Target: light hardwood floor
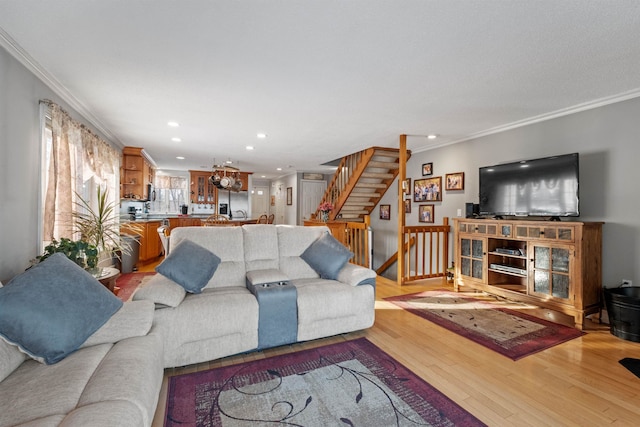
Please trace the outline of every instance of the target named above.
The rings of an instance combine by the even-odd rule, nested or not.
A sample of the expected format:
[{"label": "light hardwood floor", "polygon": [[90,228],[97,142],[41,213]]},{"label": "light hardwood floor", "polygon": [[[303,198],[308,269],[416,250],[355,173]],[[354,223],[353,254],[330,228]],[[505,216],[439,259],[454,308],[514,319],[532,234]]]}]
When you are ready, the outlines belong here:
[{"label": "light hardwood floor", "polygon": [[[253,360],[361,337],[365,337],[489,426],[640,426],[640,380],[617,362],[624,357],[640,358],[640,344],[622,340],[610,334],[608,326],[590,322],[586,326],[586,335],[517,361],[513,361],[384,301],[385,297],[434,289],[453,288],[440,279],[427,281],[421,284],[400,287],[391,281],[379,277],[377,283],[376,322],[370,329],[324,339],[235,356],[200,364],[166,370],[153,426],[162,426],[166,404],[167,380],[169,376]],[[572,319],[558,313],[543,309],[526,312],[557,322],[572,325]],[[141,271],[153,271],[142,267]]]}]

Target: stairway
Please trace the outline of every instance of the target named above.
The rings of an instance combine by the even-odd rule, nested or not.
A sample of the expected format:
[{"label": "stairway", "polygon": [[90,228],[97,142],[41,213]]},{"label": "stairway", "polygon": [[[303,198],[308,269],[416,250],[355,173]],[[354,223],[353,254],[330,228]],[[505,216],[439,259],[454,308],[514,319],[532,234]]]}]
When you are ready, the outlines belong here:
[{"label": "stairway", "polygon": [[[370,215],[373,210],[399,173],[399,149],[380,147],[372,147],[362,151],[346,156],[342,160],[323,197],[322,202],[329,202],[335,207],[329,214],[329,221],[339,221],[362,222],[366,215]],[[407,152],[407,160],[410,156],[410,152]]]}]

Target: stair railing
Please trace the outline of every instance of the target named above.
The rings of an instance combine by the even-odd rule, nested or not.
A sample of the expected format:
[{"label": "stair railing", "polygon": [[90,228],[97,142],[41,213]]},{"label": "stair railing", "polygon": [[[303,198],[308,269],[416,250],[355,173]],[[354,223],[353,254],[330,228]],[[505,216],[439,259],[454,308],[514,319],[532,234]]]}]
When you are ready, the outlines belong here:
[{"label": "stair railing", "polygon": [[[450,229],[448,217],[443,217],[443,225],[425,226],[406,226],[403,230],[404,237],[403,241],[407,242],[405,247],[404,270],[402,280],[403,284],[417,280],[436,277],[445,277],[447,273],[449,250],[449,235]],[[416,242],[413,246],[408,243],[412,241]]]},{"label": "stair railing", "polygon": [[371,158],[373,154],[373,148],[369,148],[343,157],[320,203],[329,202],[334,208],[329,214],[329,219],[334,220],[342,207],[355,183],[358,180],[364,169],[361,163]]},{"label": "stair railing", "polygon": [[355,255],[348,261],[353,264],[360,265],[365,267],[372,268],[372,236],[372,231],[370,225],[370,216],[365,214],[363,222],[341,222],[333,221],[325,223],[310,220],[304,222],[304,226],[324,226],[328,227],[333,237],[340,242]]}]

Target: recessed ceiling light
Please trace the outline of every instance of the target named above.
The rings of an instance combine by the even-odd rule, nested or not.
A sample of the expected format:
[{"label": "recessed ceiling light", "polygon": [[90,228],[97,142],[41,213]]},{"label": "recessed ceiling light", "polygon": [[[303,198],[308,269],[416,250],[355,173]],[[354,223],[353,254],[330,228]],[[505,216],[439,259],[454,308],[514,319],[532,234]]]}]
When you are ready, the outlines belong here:
[{"label": "recessed ceiling light", "polygon": [[232,164],[233,163],[230,159],[225,162],[227,164]]},{"label": "recessed ceiling light", "polygon": [[246,146],[246,150],[247,150],[251,151],[249,150],[254,150],[254,147],[252,146]]},{"label": "recessed ceiling light", "polygon": [[258,133],[257,136],[258,139],[265,139],[267,136],[267,134],[265,133]]},{"label": "recessed ceiling light", "polygon": [[266,178],[266,176],[265,175],[261,175],[261,178]]},{"label": "recessed ceiling light", "polygon": [[168,126],[173,127],[178,127],[180,126],[178,122],[174,121],[169,121],[167,124]]},{"label": "recessed ceiling light", "polygon": [[430,134],[426,136],[428,137],[426,138],[431,139],[435,139],[439,136],[435,134]]},{"label": "recessed ceiling light", "polygon": [[177,156],[176,159],[183,160],[186,158],[182,156]]},{"label": "recessed ceiling light", "polygon": [[282,171],[282,168],[279,167],[275,170],[279,171]]},{"label": "recessed ceiling light", "polygon": [[181,138],[175,137],[174,136],[171,140],[174,142],[180,142],[182,141]]}]

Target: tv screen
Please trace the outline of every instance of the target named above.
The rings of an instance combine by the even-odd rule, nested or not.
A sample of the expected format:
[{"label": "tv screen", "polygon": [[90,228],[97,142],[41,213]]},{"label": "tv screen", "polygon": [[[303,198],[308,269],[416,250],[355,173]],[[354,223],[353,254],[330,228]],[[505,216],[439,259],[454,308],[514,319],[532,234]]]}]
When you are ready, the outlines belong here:
[{"label": "tv screen", "polygon": [[579,157],[578,153],[569,154],[483,167],[479,169],[479,195],[480,215],[507,216],[579,216]]}]

